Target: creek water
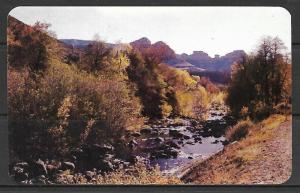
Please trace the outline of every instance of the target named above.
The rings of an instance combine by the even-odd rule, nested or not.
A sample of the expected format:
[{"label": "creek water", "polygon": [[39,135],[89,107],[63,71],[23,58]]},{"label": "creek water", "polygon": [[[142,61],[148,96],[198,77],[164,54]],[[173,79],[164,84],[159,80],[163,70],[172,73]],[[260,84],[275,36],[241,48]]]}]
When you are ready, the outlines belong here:
[{"label": "creek water", "polygon": [[[180,170],[186,166],[196,161],[202,160],[211,156],[222,150],[224,146],[225,137],[224,136],[225,130],[229,124],[226,118],[227,114],[227,108],[224,106],[214,106],[209,110],[207,120],[193,124],[193,119],[183,118],[180,119],[180,125],[174,125],[174,119],[166,119],[162,122],[152,124],[151,128],[159,131],[155,138],[152,134],[142,135],[142,137],[139,143],[140,146],[149,148],[149,144],[150,144],[152,153],[162,152],[162,148],[164,144],[170,144],[170,142],[177,144],[176,148],[177,156],[167,156],[163,153],[161,157],[160,155],[150,158],[149,161],[152,166],[158,165],[161,171],[166,175],[177,175]],[[180,134],[181,137],[170,135],[173,133]],[[149,140],[153,140],[150,143]],[[151,135],[152,138],[148,136]]]}]

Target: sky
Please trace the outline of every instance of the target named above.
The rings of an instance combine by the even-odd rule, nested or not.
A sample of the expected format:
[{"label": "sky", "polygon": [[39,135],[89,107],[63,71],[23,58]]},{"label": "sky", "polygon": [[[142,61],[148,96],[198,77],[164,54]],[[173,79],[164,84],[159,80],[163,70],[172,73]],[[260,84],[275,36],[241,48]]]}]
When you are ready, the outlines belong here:
[{"label": "sky", "polygon": [[75,39],[92,40],[96,33],[105,41],[111,43],[119,42],[128,43],[142,37],[146,37],[150,39],[152,43],[159,41],[164,41],[178,54],[185,53],[190,54],[194,51],[203,51],[212,56],[216,54],[223,55],[234,50],[238,50],[242,49],[249,53],[255,50],[256,46],[261,38],[268,36],[278,36],[285,44],[290,51],[291,49],[291,17],[288,11],[280,7],[16,7],[9,14],[27,24],[31,25],[38,21],[50,23],[52,25],[50,29],[55,32],[58,39]]}]

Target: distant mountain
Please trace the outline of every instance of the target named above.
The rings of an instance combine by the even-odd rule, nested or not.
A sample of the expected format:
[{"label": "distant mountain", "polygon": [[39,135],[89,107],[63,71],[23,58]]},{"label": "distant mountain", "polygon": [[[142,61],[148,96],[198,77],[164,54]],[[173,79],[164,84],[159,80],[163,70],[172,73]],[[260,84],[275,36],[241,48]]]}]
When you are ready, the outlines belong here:
[{"label": "distant mountain", "polygon": [[[93,40],[88,40],[72,39],[60,39],[58,40],[68,45],[72,46],[76,48],[82,49],[89,45],[89,44],[93,43]],[[116,45],[114,44],[108,43],[104,43],[109,47],[113,47]]]},{"label": "distant mountain", "polygon": [[201,71],[204,69],[201,69],[195,66],[183,59],[179,57],[169,45],[162,41],[159,41],[152,44],[150,40],[148,38],[144,37],[142,38],[134,41],[129,44],[135,49],[137,49],[142,52],[149,55],[153,55],[160,56],[162,61],[167,64],[174,67],[187,70]]},{"label": "distant mountain", "polygon": [[[202,51],[195,51],[189,55],[184,53],[179,55],[175,53],[173,49],[163,41],[159,41],[152,44],[152,42],[148,38],[144,37],[129,43],[133,48],[145,53],[160,56],[163,62],[168,64],[174,67],[191,71],[195,72],[208,71],[224,71],[229,72],[232,64],[241,61],[246,54],[243,50],[236,50],[227,54],[223,56],[216,55],[212,58],[206,53]],[[81,49],[85,47],[94,41],[89,40],[69,39],[60,39],[60,41],[68,45]],[[116,44],[107,43],[107,46],[115,48]]]},{"label": "distant mountain", "polygon": [[62,42],[69,45],[79,48],[83,48],[87,46],[88,45],[94,41],[89,40],[85,40],[73,39],[58,39]]},{"label": "distant mountain", "polygon": [[215,55],[214,59],[211,57],[206,53],[202,51],[195,51],[190,55],[186,54],[182,54],[178,57],[192,64],[197,67],[205,69],[209,71],[230,71],[231,68],[230,68],[232,64],[241,61],[242,59],[246,54],[243,50],[236,50],[234,51],[229,53],[223,56]]},{"label": "distant mountain", "polygon": [[161,41],[157,42],[153,44],[151,42],[148,38],[144,37],[130,43],[132,47],[139,50],[143,52],[158,52],[155,54],[161,54],[164,58],[163,62],[164,62],[174,67],[184,69],[195,72],[196,71],[200,72],[205,70],[208,71],[224,71],[229,72],[233,63],[241,61],[246,54],[243,50],[236,50],[227,54],[223,56],[215,55],[214,59],[206,53],[202,51],[195,51],[190,55],[184,53],[180,55],[176,54],[167,44]]},{"label": "distant mountain", "polygon": [[141,51],[145,51],[144,50],[149,48],[151,46],[151,42],[148,38],[144,37],[142,38],[141,38],[132,42],[130,42],[130,44],[132,47]]}]

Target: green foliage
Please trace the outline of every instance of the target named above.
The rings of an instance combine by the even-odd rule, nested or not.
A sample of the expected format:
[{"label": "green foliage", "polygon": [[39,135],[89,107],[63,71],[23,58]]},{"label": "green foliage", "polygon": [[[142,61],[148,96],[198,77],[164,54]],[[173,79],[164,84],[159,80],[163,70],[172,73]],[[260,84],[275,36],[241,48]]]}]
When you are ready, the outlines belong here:
[{"label": "green foliage", "polygon": [[273,107],[284,101],[289,102],[291,94],[291,65],[288,58],[284,54],[284,46],[281,40],[277,38],[269,38],[263,39],[256,54],[245,58],[241,63],[233,66],[231,83],[228,89],[227,103],[230,107],[234,115],[238,116],[245,106],[248,110],[248,114],[251,118],[258,119],[262,119],[273,113]]}]

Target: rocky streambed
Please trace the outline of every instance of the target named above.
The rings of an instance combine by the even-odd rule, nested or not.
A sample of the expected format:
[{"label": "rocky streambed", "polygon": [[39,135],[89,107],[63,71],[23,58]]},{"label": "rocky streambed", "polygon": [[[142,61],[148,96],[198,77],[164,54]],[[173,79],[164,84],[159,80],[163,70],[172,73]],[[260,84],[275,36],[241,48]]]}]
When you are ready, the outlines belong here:
[{"label": "rocky streambed", "polygon": [[192,168],[193,163],[209,157],[222,150],[224,146],[228,143],[224,136],[227,127],[235,123],[233,118],[227,115],[227,110],[226,106],[213,104],[210,109],[204,122],[193,119],[180,117],[155,120],[150,122],[138,132],[129,132],[123,145],[122,149],[127,149],[128,151],[123,153],[123,158],[116,155],[120,154],[118,146],[104,145],[94,144],[75,149],[70,153],[70,157],[63,160],[47,159],[29,160],[15,163],[10,165],[10,172],[12,176],[18,182],[26,184],[50,184],[57,183],[62,184],[77,183],[75,179],[82,177],[91,182],[98,175],[102,175],[107,172],[111,172],[119,169],[124,170],[131,168],[136,163],[141,161],[149,167],[158,165],[163,174],[180,177],[189,169]]},{"label": "rocky streambed", "polygon": [[227,115],[227,109],[225,106],[213,105],[209,111],[207,119],[204,121],[199,121],[188,118],[178,118],[172,119],[168,118],[151,122],[148,127],[143,128],[139,133],[133,133],[134,138],[129,142],[131,143],[136,155],[144,157],[151,166],[158,165],[163,173],[167,175],[175,175],[179,178],[188,166],[194,162],[207,158],[222,150],[224,146],[228,143],[224,136],[226,128],[234,123],[234,121],[231,117]]}]

